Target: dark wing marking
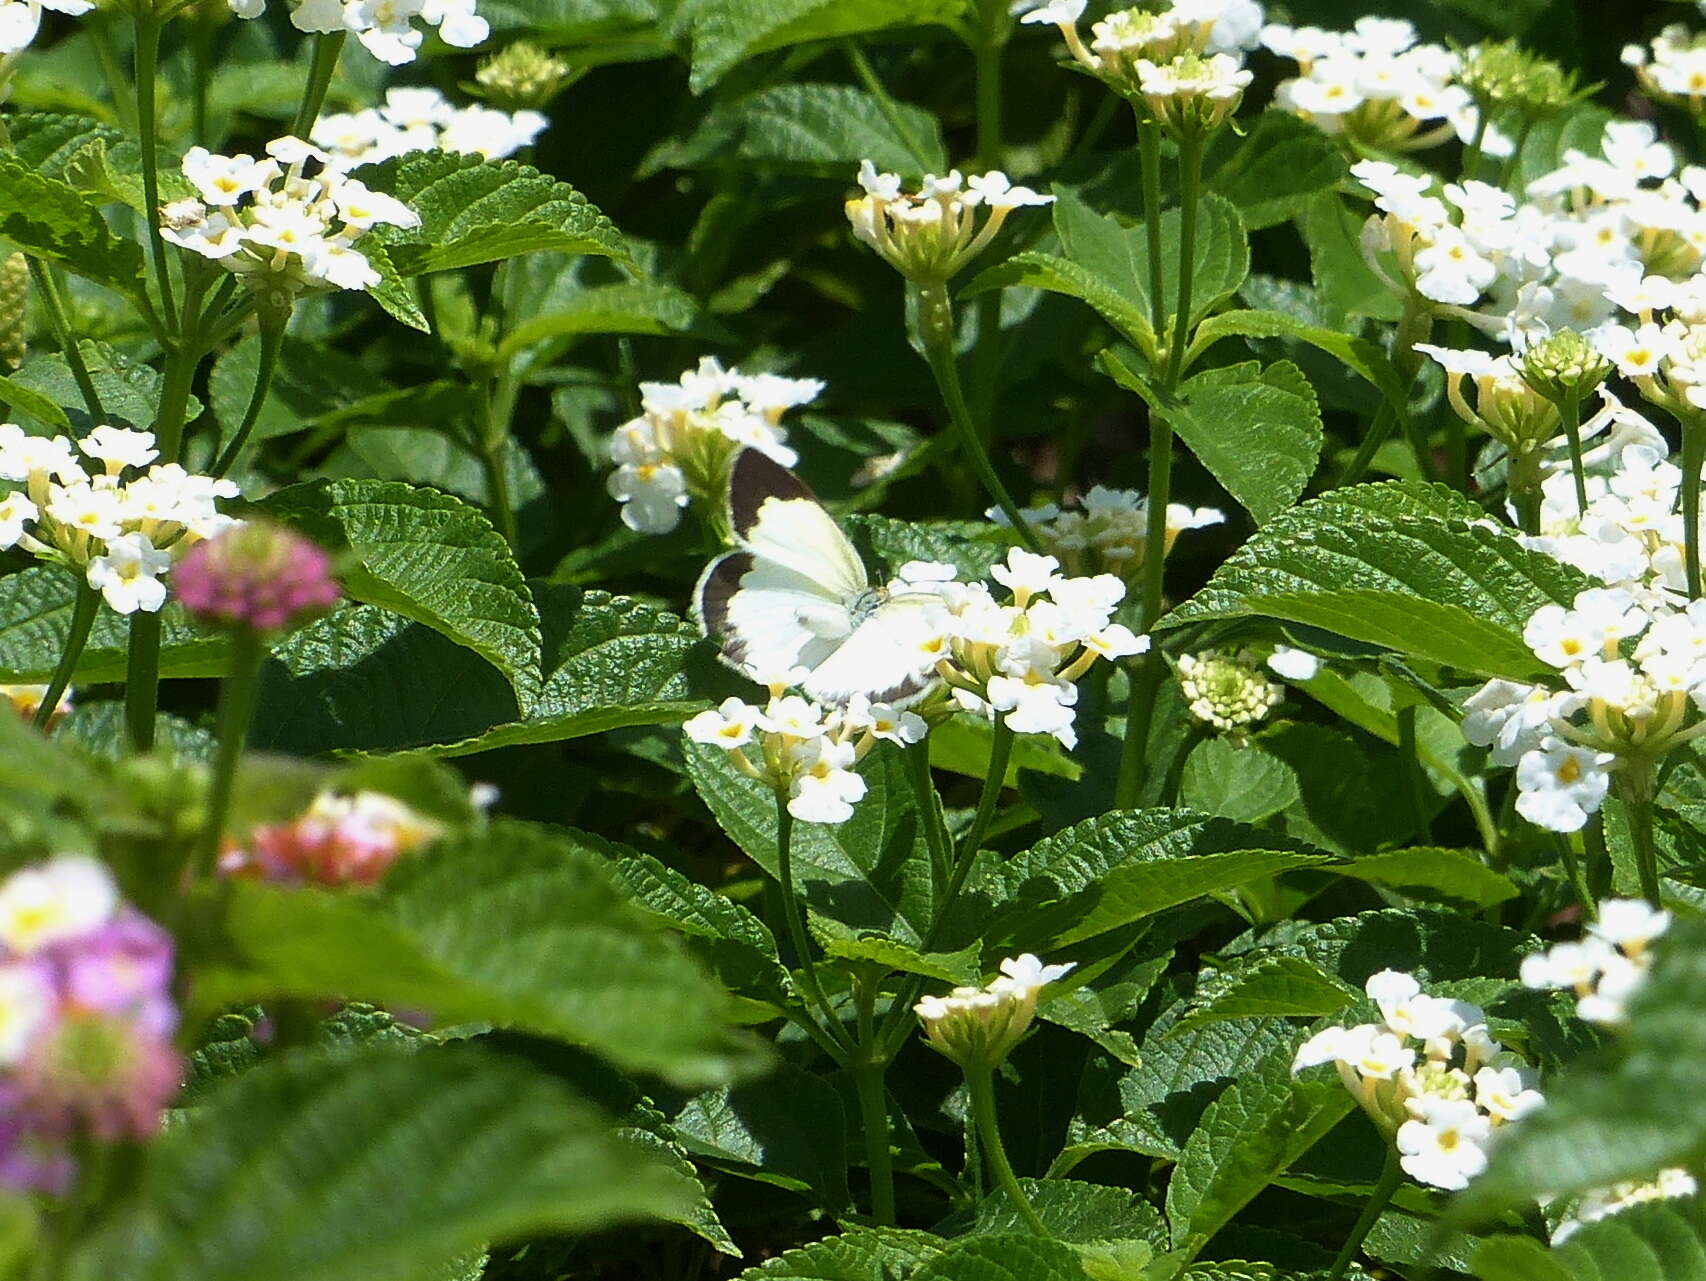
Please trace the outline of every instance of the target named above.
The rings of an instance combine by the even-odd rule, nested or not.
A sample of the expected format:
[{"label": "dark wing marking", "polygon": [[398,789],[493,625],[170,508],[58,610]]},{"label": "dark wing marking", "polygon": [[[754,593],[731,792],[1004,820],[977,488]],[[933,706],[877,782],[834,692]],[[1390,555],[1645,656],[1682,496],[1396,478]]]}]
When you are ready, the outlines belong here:
[{"label": "dark wing marking", "polygon": [[760,451],[752,448],[743,448],[736,456],[730,468],[728,501],[731,529],[735,537],[743,540],[756,521],[760,507],[768,498],[802,499],[815,503],[820,502],[811,489],[791,471]]},{"label": "dark wing marking", "polygon": [[699,580],[693,596],[694,612],[701,629],[706,635],[719,641],[723,660],[739,668],[744,661],[744,649],[728,629],[727,623],[729,602],[740,587],[741,578],[754,566],[754,558],[750,553],[737,551],[724,554],[709,564]]}]

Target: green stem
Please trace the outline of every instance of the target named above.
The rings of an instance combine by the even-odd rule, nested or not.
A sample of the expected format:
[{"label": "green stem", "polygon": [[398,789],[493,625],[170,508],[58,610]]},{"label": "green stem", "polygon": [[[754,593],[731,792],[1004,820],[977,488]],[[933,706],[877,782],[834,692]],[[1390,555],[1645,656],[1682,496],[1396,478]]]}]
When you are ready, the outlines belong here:
[{"label": "green stem", "polygon": [[912,285],[919,337],[925,355],[963,449],[988,494],[993,498],[1025,545],[1034,553],[1043,551],[1041,543],[999,477],[972,420],[961,387],[954,348],[954,330],[952,304],[944,282]]},{"label": "green stem", "polygon": [[[1140,628],[1149,631],[1161,614],[1164,600],[1164,576],[1166,537],[1166,512],[1170,501],[1173,433],[1165,419],[1151,408],[1147,526],[1140,598]],[[1147,747],[1156,702],[1165,672],[1165,659],[1154,647],[1128,667],[1131,685],[1115,795],[1115,808],[1128,809],[1135,807],[1142,784]]]},{"label": "green stem", "polygon": [[875,991],[872,985],[860,983],[857,992],[859,1057],[854,1060],[852,1070],[860,1103],[866,1150],[867,1167],[870,1175],[873,1217],[879,1226],[893,1226],[896,1216],[890,1122],[884,1080],[889,1059],[881,1054],[880,1040],[873,1032]]},{"label": "green stem", "polygon": [[1628,763],[1624,776],[1619,779],[1619,789],[1625,800],[1641,893],[1654,909],[1661,907],[1661,886],[1655,837],[1653,796],[1655,789],[1656,771],[1652,764],[1638,758]]},{"label": "green stem", "polygon": [[[1432,319],[1411,301],[1407,301],[1398,325],[1392,350],[1392,362],[1404,395],[1408,395],[1421,363],[1421,357],[1414,349],[1416,343],[1426,341],[1432,329]],[[1379,449],[1389,437],[1400,416],[1400,408],[1389,399],[1383,399],[1369,430],[1356,454],[1339,479],[1336,487],[1350,486],[1361,480]],[[1428,469],[1424,450],[1418,450],[1418,457],[1425,473]]]},{"label": "green stem", "polygon": [[1337,481],[1336,488],[1357,484],[1366,473],[1380,447],[1389,439],[1393,428],[1396,424],[1396,416],[1390,402],[1382,402],[1370,427],[1356,453]]},{"label": "green stem", "polygon": [[325,101],[347,36],[343,32],[315,34],[310,76],[300,105],[291,127],[291,135],[307,141]]},{"label": "green stem", "polygon": [[137,121],[141,153],[144,200],[144,217],[155,278],[165,322],[172,326],[176,307],[166,251],[159,220],[159,198],[156,79],[160,40],[161,23],[148,6],[140,5],[136,8],[134,65],[137,101]]},{"label": "green stem", "polygon": [[1430,791],[1418,747],[1417,732],[1418,705],[1410,704],[1399,709],[1396,717],[1399,736],[1398,750],[1407,776],[1408,790],[1419,841],[1425,845],[1430,843],[1429,804]]},{"label": "green stem", "polygon": [[840,43],[842,50],[855,74],[875,102],[881,115],[911,156],[922,157],[926,152],[914,136],[909,125],[898,104],[883,84],[859,44],[851,38],[843,38]]},{"label": "green stem", "polygon": [[1585,467],[1580,434],[1580,399],[1562,398],[1554,402],[1559,412],[1568,446],[1579,515],[1584,516],[1588,502]]},{"label": "green stem", "polygon": [[1181,205],[1181,233],[1177,301],[1172,322],[1171,351],[1167,367],[1165,388],[1170,392],[1177,388],[1191,331],[1191,313],[1195,271],[1195,259],[1204,139],[1200,132],[1194,130],[1185,134],[1180,143]]},{"label": "green stem", "polygon": [[1476,103],[1477,118],[1476,127],[1463,159],[1462,174],[1465,180],[1476,179],[1483,152],[1484,144],[1491,121],[1491,114],[1482,103]]},{"label": "green stem", "polygon": [[1540,531],[1540,516],[1543,496],[1541,462],[1537,449],[1510,458],[1507,467],[1507,485],[1512,504],[1515,508],[1519,527],[1524,534],[1538,535]]},{"label": "green stem", "polygon": [[128,132],[137,132],[135,106],[127,93],[127,77],[121,65],[106,22],[92,21],[83,25],[112,95],[114,115],[120,127]]},{"label": "green stem", "polygon": [[[983,170],[997,170],[1003,168],[1004,152],[1001,81],[1004,57],[1004,43],[998,30],[988,29],[978,33],[972,42],[975,74],[977,156],[979,165]],[[1000,13],[998,19],[1003,25],[1007,21],[1005,13]]]},{"label": "green stem", "polygon": [[[944,900],[944,906],[952,902],[963,888],[995,816],[1015,741],[1015,734],[1004,717],[997,716],[993,726],[989,761],[973,820],[961,841]],[[935,930],[931,932],[933,943]]]},{"label": "green stem", "polygon": [[1576,895],[1578,903],[1586,917],[1591,920],[1597,917],[1597,906],[1590,886],[1583,872],[1579,833],[1558,835],[1558,844],[1567,877]]},{"label": "green stem", "polygon": [[1040,1237],[1051,1237],[1050,1233],[1017,1180],[1006,1153],[1000,1130],[994,1094],[992,1069],[985,1065],[965,1067],[965,1073],[972,1110],[979,1136],[997,1185],[1005,1191],[1019,1213],[1033,1232]]},{"label": "green stem", "polygon": [[161,394],[154,428],[161,463],[177,462],[182,449],[184,425],[200,355],[181,343],[169,352],[164,367]]},{"label": "green stem", "polygon": [[221,686],[217,715],[217,748],[204,825],[191,871],[195,877],[210,875],[216,866],[220,842],[227,823],[238,768],[255,705],[265,647],[257,633],[245,628],[233,636],[231,667]]},{"label": "green stem", "polygon": [[822,987],[814,964],[795,889],[792,870],[792,837],[794,818],[788,810],[786,793],[778,790],[776,797],[779,876],[785,923],[808,995],[822,1013],[826,1029],[833,1041],[845,1052],[853,1048],[842,1022]]},{"label": "green stem", "polygon": [[98,425],[107,421],[105,409],[80,350],[58,287],[50,269],[36,258],[26,256],[32,281],[57,343],[94,423]]},{"label": "green stem", "polygon": [[1141,172],[1151,301],[1151,322],[1157,345],[1162,341],[1166,323],[1165,302],[1163,296],[1163,255],[1161,217],[1161,126],[1139,107],[1134,106],[1137,116],[1137,127],[1140,149]]},{"label": "green stem", "polygon": [[248,441],[258,420],[273,380],[283,338],[283,325],[263,324],[260,334],[260,349],[256,379],[243,418],[237,431],[217,460],[211,474],[216,477],[224,477],[236,463]]},{"label": "green stem", "polygon": [[1386,1209],[1403,1178],[1399,1155],[1395,1146],[1389,1145],[1381,1175],[1353,1228],[1327,1274],[1327,1281],[1341,1281],[1382,1212]]},{"label": "green stem", "polygon": [[52,674],[46,691],[33,719],[34,728],[44,729],[51,719],[60,699],[68,687],[85,648],[101,602],[101,594],[83,579],[79,579],[66,645]]},{"label": "green stem", "polygon": [[914,798],[914,803],[921,817],[926,843],[937,885],[947,885],[952,874],[953,853],[944,822],[939,798],[933,783],[929,758],[929,739],[927,735],[923,740],[903,748],[903,757]]},{"label": "green stem", "polygon": [[1687,583],[1690,596],[1696,598],[1702,595],[1700,532],[1700,496],[1703,466],[1706,462],[1706,421],[1693,415],[1682,418],[1682,466],[1683,476],[1682,495]]},{"label": "green stem", "polygon": [[487,481],[488,501],[497,528],[513,551],[519,546],[519,531],[511,488],[504,458],[504,446],[507,440],[515,402],[515,391],[512,380],[506,376],[487,389],[484,399],[484,423],[475,436],[474,445]]},{"label": "green stem", "polygon": [[133,749],[137,753],[149,752],[154,745],[158,700],[159,660],[162,628],[160,614],[139,612],[131,615],[125,686],[126,721]]}]

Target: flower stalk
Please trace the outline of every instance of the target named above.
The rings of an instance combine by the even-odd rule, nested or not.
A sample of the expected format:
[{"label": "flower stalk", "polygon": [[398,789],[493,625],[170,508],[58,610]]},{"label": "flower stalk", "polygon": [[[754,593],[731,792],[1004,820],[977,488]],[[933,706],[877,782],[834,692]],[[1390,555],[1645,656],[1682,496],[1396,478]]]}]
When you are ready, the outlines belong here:
[{"label": "flower stalk", "polygon": [[100,592],[89,585],[85,578],[79,578],[65,647],[51,677],[43,698],[32,719],[33,727],[44,730],[51,720],[84,652],[101,600]]},{"label": "flower stalk", "polygon": [[1034,1235],[1047,1238],[1052,1235],[1038,1214],[1014,1173],[1001,1135],[993,1085],[993,1069],[986,1064],[966,1066],[965,1075],[969,1097],[978,1135],[997,1185],[1005,1192]]},{"label": "flower stalk", "polygon": [[1381,1175],[1327,1274],[1327,1281],[1341,1281],[1381,1214],[1387,1207],[1403,1179],[1403,1173],[1397,1148],[1389,1143]]},{"label": "flower stalk", "polygon": [[258,694],[260,672],[266,649],[260,635],[250,629],[233,631],[231,666],[221,686],[216,721],[218,742],[204,824],[191,870],[194,877],[212,874],[229,815],[238,770]]}]

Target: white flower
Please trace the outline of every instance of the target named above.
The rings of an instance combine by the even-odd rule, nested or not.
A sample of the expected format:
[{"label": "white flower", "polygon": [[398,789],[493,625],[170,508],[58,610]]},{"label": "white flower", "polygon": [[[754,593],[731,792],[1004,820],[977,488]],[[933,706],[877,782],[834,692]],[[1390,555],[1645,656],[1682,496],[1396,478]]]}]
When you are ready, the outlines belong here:
[{"label": "white flower", "polygon": [[854,804],[864,796],[867,789],[865,780],[851,769],[857,757],[854,746],[820,738],[801,745],[796,758],[799,771],[794,777],[787,807],[790,814],[801,821],[835,824],[843,823],[852,817]]},{"label": "white flower", "polygon": [[1072,25],[1082,18],[1087,6],[1087,0],[1047,0],[1049,1],[1024,13],[1019,20],[1022,24],[1045,23],[1060,25]]},{"label": "white flower", "polygon": [[1449,1191],[1461,1190],[1487,1166],[1484,1146],[1490,1135],[1490,1123],[1472,1101],[1424,1096],[1414,1101],[1419,1117],[1406,1122],[1397,1130],[1396,1139],[1402,1168],[1420,1182]]},{"label": "white flower", "polygon": [[1397,1035],[1369,1027],[1363,1030],[1367,1035],[1351,1035],[1345,1039],[1343,1060],[1365,1079],[1389,1080],[1414,1063],[1415,1051],[1406,1047]]},{"label": "white flower", "polygon": [[1011,548],[1005,565],[998,564],[991,567],[990,576],[1013,593],[1016,603],[1022,607],[1030,596],[1048,594],[1061,580],[1059,573],[1060,563],[1055,557],[1031,553],[1019,548]]},{"label": "white flower", "polygon": [[1321,662],[1318,657],[1305,651],[1283,645],[1277,645],[1267,660],[1268,667],[1278,675],[1288,680],[1301,683],[1314,679],[1319,673]]},{"label": "white flower", "polygon": [[742,747],[751,742],[756,732],[770,726],[761,709],[730,696],[716,708],[702,712],[685,722],[682,730],[691,741],[731,750]]},{"label": "white flower", "polygon": [[1544,1096],[1533,1086],[1533,1074],[1514,1067],[1481,1067],[1474,1078],[1476,1104],[1492,1118],[1495,1124],[1514,1121],[1544,1105]]},{"label": "white flower", "polygon": [[1016,732],[1052,735],[1068,750],[1076,745],[1077,739],[1074,721],[1077,687],[1069,681],[1046,679],[1031,680],[1022,677],[994,676],[987,683],[986,699],[996,711],[1003,713],[1007,726]]},{"label": "white flower", "polygon": [[877,739],[907,746],[922,741],[928,731],[927,722],[915,713],[881,702],[874,702],[865,694],[856,694],[841,711],[841,723],[847,728],[856,732],[868,733]]},{"label": "white flower", "polygon": [[1588,927],[1592,934],[1630,955],[1639,955],[1651,942],[1664,934],[1670,925],[1671,917],[1668,911],[1653,908],[1643,900],[1610,899],[1600,903],[1597,919]]},{"label": "white flower", "polygon": [[55,1008],[55,994],[43,974],[34,965],[0,965],[0,1068],[12,1068],[19,1064],[30,1049],[37,1034],[47,1023]]},{"label": "white flower", "polygon": [[98,425],[78,442],[79,449],[87,456],[103,463],[108,475],[116,475],[127,467],[144,468],[158,457],[154,435],[149,432],[123,429],[107,425]]},{"label": "white flower", "polygon": [[70,15],[83,15],[95,8],[91,0],[3,0],[0,4],[0,55],[15,54],[28,47],[38,33],[43,9]]},{"label": "white flower", "polygon": [[1075,963],[1045,965],[1035,954],[1025,953],[1018,957],[1003,959],[998,966],[1002,975],[990,984],[990,990],[1025,1000],[1033,999],[1043,987],[1062,978],[1075,968]]},{"label": "white flower", "polygon": [[0,551],[16,546],[25,533],[26,527],[38,517],[39,509],[22,491],[14,491],[0,499]]},{"label": "white flower", "polygon": [[15,956],[30,956],[46,947],[94,932],[111,920],[119,904],[118,890],[105,866],[84,855],[61,855],[47,862],[16,871],[0,887],[0,946]]},{"label": "white flower", "polygon": [[1345,1061],[1354,1040],[1351,1035],[1351,1029],[1333,1026],[1324,1029],[1306,1040],[1295,1053],[1291,1069],[1293,1074],[1314,1066]]},{"label": "white flower", "polygon": [[667,533],[679,524],[681,512],[689,503],[686,477],[679,467],[666,463],[647,463],[620,467],[607,481],[608,492],[622,505],[621,517],[625,525],[637,532],[648,534]]},{"label": "white flower", "polygon": [[1516,805],[1518,812],[1535,824],[1553,831],[1568,832],[1580,830],[1605,799],[1610,783],[1609,767],[1617,760],[1612,753],[1576,746],[1555,738],[1545,738],[1537,749],[1526,752],[1517,764],[1517,783],[1520,790]]},{"label": "white flower", "polygon": [[157,549],[146,534],[134,533],[107,540],[105,554],[94,558],[88,564],[86,575],[89,585],[100,591],[107,604],[117,612],[127,615],[137,612],[157,612],[165,604],[166,590],[158,577],[170,568],[172,561],[171,553]]},{"label": "white flower", "polygon": [[999,171],[991,171],[983,175],[970,177],[966,184],[970,192],[988,208],[1009,210],[1024,207],[1031,207],[1052,204],[1056,198],[1052,195],[1042,195],[1026,187],[1013,185],[1005,174]]}]

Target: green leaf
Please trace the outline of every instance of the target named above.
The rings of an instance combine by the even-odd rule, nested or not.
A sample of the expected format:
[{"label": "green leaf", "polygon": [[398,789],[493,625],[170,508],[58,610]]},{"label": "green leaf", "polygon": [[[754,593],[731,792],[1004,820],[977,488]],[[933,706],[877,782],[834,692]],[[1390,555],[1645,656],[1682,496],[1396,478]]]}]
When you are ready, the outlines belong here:
[{"label": "green leaf", "polygon": [[1485,1281],[1574,1281],[1574,1276],[1564,1265],[1550,1254],[1546,1246],[1529,1237],[1501,1236],[1486,1240],[1477,1249],[1473,1259],[1475,1275]]},{"label": "green leaf", "polygon": [[1223,337],[1282,338],[1304,342],[1328,354],[1374,386],[1396,410],[1404,411],[1407,406],[1407,391],[1386,354],[1376,343],[1338,331],[1304,323],[1277,311],[1259,310],[1232,310],[1208,317],[1193,335],[1191,358]]},{"label": "green leaf", "polygon": [[396,162],[394,172],[373,182],[412,206],[422,219],[420,227],[403,231],[387,230],[383,242],[391,261],[404,277],[451,270],[543,250],[604,256],[625,264],[633,261],[622,237],[613,224],[576,189],[532,167],[510,160],[487,161],[475,155],[438,151],[415,152]]},{"label": "green leaf", "polygon": [[[358,360],[331,348],[289,337],[283,341],[274,375],[254,428],[253,440],[261,441],[307,430],[333,415],[395,392]],[[250,336],[232,346],[216,360],[208,380],[210,405],[227,439],[234,435],[247,408],[258,373],[260,346],[259,336]],[[413,421],[414,415],[389,419],[398,423]]]},{"label": "green leaf", "polygon": [[142,251],[135,242],[118,237],[107,225],[97,206],[66,182],[45,175],[17,156],[0,154],[0,236],[34,256],[61,263],[69,270],[134,300],[142,297]]},{"label": "green leaf", "polygon": [[1492,1238],[1481,1245],[1473,1259],[1475,1274],[1484,1281],[1706,1281],[1706,1249],[1696,1215],[1675,1202],[1640,1204],[1582,1227],[1549,1251],[1534,1239],[1508,1236]]},{"label": "green leaf", "polygon": [[431,1010],[441,1021],[490,1021],[589,1046],[624,1068],[654,1073],[686,1085],[730,1080],[744,1053],[724,1029],[725,999],[672,938],[632,902],[610,867],[611,848],[597,837],[502,822],[464,836],[446,838],[395,866],[375,900],[252,884],[234,886],[226,932],[232,960],[198,980],[197,998],[206,1007],[278,995],[359,998],[387,1005]]},{"label": "green leaf", "polygon": [[1236,206],[1247,228],[1255,230],[1278,224],[1302,212],[1314,194],[1333,189],[1349,174],[1343,151],[1316,126],[1283,109],[1271,108],[1260,116],[1236,148],[1208,177],[1208,186]]},{"label": "green leaf", "polygon": [[434,750],[436,755],[455,757],[516,745],[557,742],[624,727],[679,723],[734,687],[734,679],[716,660],[714,647],[702,637],[697,627],[668,612],[630,598],[560,586],[544,586],[540,592],[544,632],[545,678],[537,702],[527,717]]},{"label": "green leaf", "polygon": [[69,433],[74,430],[70,419],[63,408],[51,398],[9,377],[0,376],[0,404],[13,411],[14,415],[24,415],[55,431]]},{"label": "green leaf", "polygon": [[[993,729],[989,722],[968,717],[956,717],[932,728],[929,739],[931,763],[933,767],[981,780],[987,776],[993,742]],[[1082,776],[1082,766],[1054,740],[1046,736],[1021,735],[1015,737],[1005,777],[1006,786],[1017,787],[1020,769],[1075,780]]]},{"label": "green leaf", "polygon": [[499,359],[510,359],[541,343],[592,334],[628,334],[663,335],[690,331],[703,321],[698,303],[692,296],[671,286],[650,282],[627,282],[580,289],[552,299],[547,310],[515,325],[505,336],[498,349]]},{"label": "green leaf", "polygon": [[742,1273],[737,1281],[898,1281],[941,1252],[943,1239],[929,1232],[891,1228],[859,1228],[838,1236],[833,1236],[786,1252]]},{"label": "green leaf", "polygon": [[911,1275],[911,1281],[1085,1281],[1086,1273],[1079,1252],[1066,1243],[1025,1234],[966,1237],[953,1243]]},{"label": "green leaf", "polygon": [[987,580],[991,566],[1004,561],[1014,541],[1010,531],[991,522],[953,521],[905,521],[873,514],[850,517],[847,523],[850,531],[868,544],[879,560],[893,572],[910,560],[926,560],[955,565],[963,582]]},{"label": "green leaf", "polygon": [[1583,102],[1537,123],[1526,135],[1520,153],[1518,182],[1522,188],[1565,165],[1565,153],[1573,149],[1595,157],[1601,156],[1605,126],[1616,119],[1613,113],[1597,103]]},{"label": "green leaf", "polygon": [[1175,1024],[1169,1035],[1177,1036],[1205,1024],[1232,1019],[1281,1016],[1314,1018],[1335,1014],[1361,998],[1357,990],[1302,958],[1281,955],[1266,958],[1238,971],[1229,983]]},{"label": "green leaf", "polygon": [[619,857],[612,869],[639,905],[682,934],[729,988],[739,993],[776,1003],[785,998],[789,982],[770,929],[742,905],[686,877],[650,855],[635,853]]},{"label": "green leaf", "polygon": [[1313,282],[1323,302],[1345,318],[1364,316],[1387,321],[1397,321],[1403,312],[1400,296],[1370,268],[1361,250],[1360,236],[1365,217],[1334,192],[1322,192],[1311,198],[1299,226],[1309,250]]},{"label": "green leaf", "polygon": [[408,1281],[426,1274],[449,1258],[531,1233],[583,1231],[687,1209],[682,1188],[665,1166],[613,1134],[609,1121],[536,1069],[460,1047],[417,1051],[377,1048],[328,1058],[298,1055],[255,1068],[217,1089],[151,1149],[132,1207],[78,1253],[70,1275],[80,1281]]},{"label": "green leaf", "polygon": [[[1139,1194],[1128,1189],[1064,1179],[1020,1179],[1020,1183],[1033,1208],[1057,1240],[1077,1244],[1114,1240],[1147,1240],[1163,1244],[1167,1232],[1158,1211]],[[1029,1230],[1025,1219],[1005,1191],[999,1188],[977,1204],[966,1223],[958,1217],[941,1226],[943,1231],[955,1236],[1018,1234]]]},{"label": "green leaf", "polygon": [[1387,967],[1415,973],[1424,983],[1469,979],[1487,975],[1515,975],[1522,956],[1533,949],[1533,941],[1519,932],[1456,913],[1429,909],[1390,909],[1342,917],[1326,922],[1286,922],[1251,935],[1222,950],[1222,956],[1234,956],[1261,948],[1301,957],[1360,990],[1369,975]]},{"label": "green leaf", "polygon": [[1519,891],[1509,878],[1487,867],[1481,856],[1471,851],[1429,847],[1414,847],[1360,856],[1349,865],[1338,869],[1342,874],[1400,891],[1408,896],[1484,908],[1516,897]]},{"label": "green leaf", "polygon": [[[153,368],[127,356],[105,343],[84,339],[78,348],[110,422],[149,430],[153,426],[163,386],[163,376]],[[11,377],[12,386],[42,394],[66,411],[77,435],[94,425],[88,414],[85,399],[62,354],[57,352],[34,357]],[[186,406],[186,420],[193,420],[201,411],[201,403],[192,396]]]},{"label": "green leaf", "polygon": [[[837,825],[801,823],[794,825],[792,859],[795,885],[811,910],[850,929],[881,933],[917,948],[930,928],[934,899],[929,858],[898,752],[880,744],[859,767],[868,787],[849,822]],[[687,742],[682,746],[693,785],[731,839],[772,876],[779,875],[774,794],[769,787],[736,771],[720,748]]]},{"label": "green leaf", "polygon": [[1511,532],[1470,517],[1460,498],[1430,487],[1381,484],[1360,486],[1310,501],[1274,520],[1218,569],[1208,585],[1162,620],[1163,627],[1217,619],[1268,617],[1314,626],[1404,654],[1485,675],[1525,679],[1547,671],[1522,640],[1522,630],[1533,611],[1543,604],[1569,600],[1587,584],[1582,575],[1541,553],[1525,549]]},{"label": "green leaf", "polygon": [[1698,995],[1706,981],[1706,921],[1680,919],[1656,946],[1652,973],[1629,1003],[1630,1026],[1611,1055],[1579,1061],[1547,1085],[1547,1107],[1531,1116],[1492,1152],[1489,1167],[1460,1198],[1455,1210],[1465,1220],[1525,1206],[1537,1197],[1566,1196],[1630,1179],[1648,1179],[1673,1165],[1694,1169],[1706,1155],[1706,1113],[1683,1102],[1697,1098],[1706,1082],[1706,1028],[1699,1016]]},{"label": "green leaf", "polygon": [[705,91],[742,62],[758,54],[814,40],[821,40],[889,28],[947,21],[963,10],[965,0],[695,0],[682,6],[679,23],[690,35],[692,46],[690,85],[696,94]]},{"label": "green leaf", "polygon": [[[60,659],[69,635],[77,582],[68,569],[38,563],[0,578],[0,682],[46,683]],[[168,677],[201,677],[222,675],[228,664],[229,644],[224,638],[196,630],[177,603],[170,601],[162,613],[161,675]],[[89,685],[123,680],[126,669],[130,619],[103,607],[97,614],[87,647],[73,675],[73,685]]]},{"label": "green leaf", "polygon": [[1179,800],[1182,807],[1245,823],[1259,823],[1293,804],[1300,796],[1297,774],[1283,761],[1255,745],[1237,746],[1217,735],[1200,742],[1187,757],[1179,781]]},{"label": "green leaf", "polygon": [[785,1187],[810,1190],[825,1209],[836,1213],[848,1207],[846,1126],[839,1095],[829,1081],[784,1064],[751,1084],[722,1087],[695,1095],[673,1119],[673,1130],[688,1151],[700,1158],[745,1167],[750,1177]]},{"label": "green leaf", "polygon": [[1263,368],[1253,361],[1207,371],[1188,379],[1179,389],[1177,399],[1165,396],[1111,350],[1098,356],[1099,367],[1120,385],[1140,395],[1155,410],[1164,413],[1176,433],[1223,486],[1262,524],[1296,503],[1317,466],[1323,441],[1320,411],[1312,386],[1295,364],[1285,360]]},{"label": "green leaf", "polygon": [[910,105],[883,102],[861,88],[836,84],[796,83],[770,86],[734,99],[716,103],[693,132],[683,139],[665,142],[650,158],[646,167],[760,169],[766,173],[789,172],[838,179],[850,183],[861,161],[868,158],[881,171],[893,171],[914,179],[947,169],[947,155],[939,124],[933,114]]},{"label": "green leaf", "polygon": [[260,506],[276,519],[296,526],[331,550],[348,553],[353,563],[342,569],[341,579],[351,596],[420,622],[481,655],[506,675],[523,712],[531,711],[542,689],[540,617],[509,547],[482,513],[450,495],[397,482],[341,480],[296,484],[269,497]]},{"label": "green leaf", "polygon": [[1289,1065],[1275,1058],[1261,1073],[1238,1080],[1210,1106],[1187,1143],[1169,1182],[1166,1207],[1177,1256],[1193,1259],[1219,1229],[1356,1106],[1339,1082],[1304,1083],[1290,1079]]},{"label": "green leaf", "polygon": [[1243,825],[1184,810],[1157,809],[1106,814],[1066,829],[1002,864],[988,866],[969,893],[983,919],[987,938],[1020,942],[1038,952],[1091,938],[1190,900],[1234,888],[1248,881],[1330,861],[1326,854]]}]

